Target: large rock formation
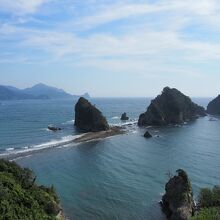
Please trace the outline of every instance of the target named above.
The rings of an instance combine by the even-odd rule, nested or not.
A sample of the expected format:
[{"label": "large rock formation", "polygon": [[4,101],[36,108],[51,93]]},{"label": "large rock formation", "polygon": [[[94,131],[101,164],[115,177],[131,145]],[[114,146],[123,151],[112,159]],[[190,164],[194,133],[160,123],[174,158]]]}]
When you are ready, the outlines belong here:
[{"label": "large rock formation", "polygon": [[195,206],[193,199],[193,195],[190,181],[187,176],[186,172],[180,169],[181,170],[177,170],[177,175],[171,178],[168,182],[165,187],[165,193],[162,198],[162,208],[164,212],[170,220],[188,220],[194,214]]},{"label": "large rock formation", "polygon": [[150,105],[145,113],[144,113],[139,116],[138,125],[141,126],[159,126],[171,124],[178,124],[190,120],[199,116],[205,116],[205,109],[202,107],[192,102],[190,98],[186,96],[176,89],[172,89],[168,87],[165,87],[162,92],[162,94],[158,96],[153,100],[152,100]]},{"label": "large rock formation", "polygon": [[208,104],[207,111],[208,114],[219,115],[220,115],[220,95],[217,96],[219,97],[217,97]]},{"label": "large rock formation", "polygon": [[75,106],[75,126],[79,129],[86,132],[92,132],[105,131],[109,129],[109,126],[106,119],[99,110],[86,99],[82,97],[81,97]]}]

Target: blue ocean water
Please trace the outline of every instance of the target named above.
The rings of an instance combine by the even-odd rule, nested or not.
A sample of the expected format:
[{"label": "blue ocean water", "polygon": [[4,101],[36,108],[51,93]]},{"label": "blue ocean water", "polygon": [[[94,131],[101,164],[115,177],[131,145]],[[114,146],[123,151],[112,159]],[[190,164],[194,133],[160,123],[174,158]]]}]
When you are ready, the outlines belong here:
[{"label": "blue ocean water", "polygon": [[[71,142],[77,134],[73,126],[75,100],[43,100],[2,102],[0,106],[0,154],[6,156],[21,151],[30,150],[30,155],[16,160],[20,165],[32,168],[37,176],[38,184],[54,185],[60,197],[62,206],[68,219],[74,220],[164,220],[165,218],[158,203],[164,191],[164,186],[168,179],[167,174],[170,170],[173,174],[177,168],[182,168],[187,171],[191,179],[195,196],[201,187],[211,187],[215,185],[220,185],[220,118],[208,116],[180,126],[171,126],[164,128],[148,128],[154,136],[151,140],[142,137],[147,128],[138,128],[135,123],[140,113],[144,112],[151,99],[137,98],[97,98],[90,101],[103,111],[110,124],[121,124],[120,115],[125,111],[130,116],[132,125],[128,125],[126,134],[105,139],[76,145]],[[63,128],[62,131],[54,133],[47,130],[47,124],[54,124]],[[193,99],[199,104],[206,106],[210,99]],[[36,152],[31,150],[44,148],[48,150]],[[53,146],[57,148],[48,148]]]}]

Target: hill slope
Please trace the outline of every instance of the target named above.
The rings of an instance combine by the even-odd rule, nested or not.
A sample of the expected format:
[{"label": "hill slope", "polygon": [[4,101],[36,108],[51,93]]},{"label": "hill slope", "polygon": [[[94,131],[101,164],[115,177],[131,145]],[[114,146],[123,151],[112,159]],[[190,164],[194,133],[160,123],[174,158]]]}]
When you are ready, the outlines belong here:
[{"label": "hill slope", "polygon": [[34,183],[36,178],[30,170],[26,168],[22,168],[17,165],[13,162],[9,162],[5,160],[0,160],[0,214],[0,220],[33,220],[37,219],[46,220],[56,220],[56,217],[60,211],[59,202],[58,198],[53,188],[54,187],[48,188],[43,186],[39,186]]}]

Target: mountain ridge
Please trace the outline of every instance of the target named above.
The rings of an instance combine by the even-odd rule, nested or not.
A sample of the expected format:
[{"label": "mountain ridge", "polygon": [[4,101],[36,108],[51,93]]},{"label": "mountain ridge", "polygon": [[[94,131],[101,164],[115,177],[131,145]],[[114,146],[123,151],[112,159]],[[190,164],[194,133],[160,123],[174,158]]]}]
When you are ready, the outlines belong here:
[{"label": "mountain ridge", "polygon": [[13,86],[4,85],[0,85],[0,100],[17,100],[36,99],[61,99],[74,98],[78,98],[82,96],[87,98],[91,98],[90,97],[88,93],[84,93],[83,95],[73,95],[66,92],[62,89],[61,89],[41,83],[40,83],[30,87],[24,89],[20,89]]}]

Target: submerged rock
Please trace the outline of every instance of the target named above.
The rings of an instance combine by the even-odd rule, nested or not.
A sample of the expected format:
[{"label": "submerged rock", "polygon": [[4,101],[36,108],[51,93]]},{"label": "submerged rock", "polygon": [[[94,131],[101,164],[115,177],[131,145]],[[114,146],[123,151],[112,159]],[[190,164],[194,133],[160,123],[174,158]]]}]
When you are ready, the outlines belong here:
[{"label": "submerged rock", "polygon": [[208,114],[216,115],[220,115],[220,95],[217,97],[208,104],[207,111]]},{"label": "submerged rock", "polygon": [[180,169],[176,171],[178,175],[175,176],[171,178],[168,182],[165,187],[165,194],[163,195],[161,205],[162,205],[162,209],[168,218],[168,219],[173,220],[188,220],[194,214],[195,208],[193,197],[192,189],[190,181],[185,171]]},{"label": "submerged rock", "polygon": [[145,138],[151,138],[152,136],[147,130],[144,135]]},{"label": "submerged rock", "polygon": [[206,115],[205,110],[204,108],[192,102],[190,98],[186,96],[176,89],[172,89],[168,87],[165,87],[162,92],[162,94],[158,96],[153,100],[152,100],[150,105],[145,113],[144,113],[139,116],[138,125],[141,126],[159,126],[173,124],[178,124],[183,123],[186,121],[188,121],[201,116],[205,116]]},{"label": "submerged rock", "polygon": [[77,128],[86,132],[93,132],[104,131],[109,130],[109,126],[106,119],[99,110],[86,99],[82,97],[81,97],[75,106],[75,125]]},{"label": "submerged rock", "polygon": [[121,117],[121,120],[129,120],[129,118],[126,113],[127,112],[124,112]]}]

